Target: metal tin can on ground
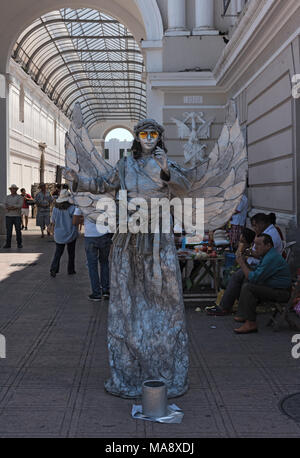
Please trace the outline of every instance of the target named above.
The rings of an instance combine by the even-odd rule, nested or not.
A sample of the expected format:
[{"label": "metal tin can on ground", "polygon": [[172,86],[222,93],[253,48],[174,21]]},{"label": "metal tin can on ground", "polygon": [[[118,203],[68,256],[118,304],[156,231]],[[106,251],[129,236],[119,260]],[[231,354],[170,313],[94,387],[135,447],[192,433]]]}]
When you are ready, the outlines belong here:
[{"label": "metal tin can on ground", "polygon": [[168,411],[167,396],[167,388],[164,382],[157,380],[148,380],[143,383],[142,403],[143,413],[146,416],[158,418],[166,416]]}]

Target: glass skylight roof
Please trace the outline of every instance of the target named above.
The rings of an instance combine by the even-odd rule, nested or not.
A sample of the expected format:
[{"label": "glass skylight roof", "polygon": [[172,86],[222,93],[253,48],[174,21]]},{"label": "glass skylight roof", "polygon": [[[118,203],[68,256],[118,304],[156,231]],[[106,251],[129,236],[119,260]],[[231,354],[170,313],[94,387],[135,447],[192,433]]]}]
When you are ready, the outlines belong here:
[{"label": "glass skylight roof", "polygon": [[115,19],[98,11],[90,9],[72,9],[66,8],[45,15],[38,19],[20,35],[13,49],[13,57],[42,89],[67,116],[71,116],[73,106],[75,102],[80,102],[87,127],[90,127],[97,122],[107,120],[123,120],[138,121],[146,116],[146,90],[143,78],[144,66],[142,54],[134,38],[125,27]]}]

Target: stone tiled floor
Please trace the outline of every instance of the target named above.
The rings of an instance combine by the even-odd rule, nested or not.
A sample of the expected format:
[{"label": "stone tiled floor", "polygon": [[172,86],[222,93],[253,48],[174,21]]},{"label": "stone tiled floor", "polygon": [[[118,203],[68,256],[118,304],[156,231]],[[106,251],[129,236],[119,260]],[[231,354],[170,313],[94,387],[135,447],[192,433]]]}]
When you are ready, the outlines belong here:
[{"label": "stone tiled floor", "polygon": [[185,413],[182,425],[159,424],[133,420],[131,416],[132,401],[124,400],[105,394],[103,383],[108,374],[106,339],[107,302],[91,304],[87,299],[89,284],[82,240],[77,244],[77,276],[67,276],[65,261],[60,274],[54,279],[49,276],[49,266],[55,243],[46,238],[42,240],[31,221],[30,230],[24,234],[24,250],[0,250],[0,331],[7,339],[7,359],[0,359],[0,437],[77,437],[134,438],[269,437],[300,437],[300,426],[281,412],[279,403],[286,395],[300,391],[300,360],[294,360],[291,355],[291,338],[294,333],[285,328],[278,334],[266,327],[267,315],[259,315],[260,332],[256,335],[238,336],[233,333],[234,324],[231,317],[214,318],[195,312],[195,305],[187,304],[186,308],[190,342],[190,390],[186,395],[174,401]]}]

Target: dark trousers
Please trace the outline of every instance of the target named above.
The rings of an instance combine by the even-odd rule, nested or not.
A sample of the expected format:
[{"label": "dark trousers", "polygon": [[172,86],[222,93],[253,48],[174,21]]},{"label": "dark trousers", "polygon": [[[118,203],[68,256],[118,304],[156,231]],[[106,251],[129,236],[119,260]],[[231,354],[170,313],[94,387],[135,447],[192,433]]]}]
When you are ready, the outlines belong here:
[{"label": "dark trousers", "polygon": [[245,280],[245,276],[242,270],[240,269],[232,275],[230,279],[221,301],[220,306],[222,309],[230,312],[232,309],[235,302],[235,301],[239,299],[242,287]]},{"label": "dark trousers", "polygon": [[240,317],[250,321],[256,321],[256,308],[259,303],[263,301],[288,302],[290,295],[290,290],[284,289],[279,289],[271,288],[266,286],[253,284],[248,282],[243,284],[240,297],[237,315]]},{"label": "dark trousers", "polygon": [[[109,289],[109,256],[111,245],[111,234],[107,234],[100,237],[85,237],[85,248],[92,291],[94,295],[101,295],[101,289],[105,290],[104,291]],[[101,276],[99,277],[98,263],[100,264],[100,268]]]},{"label": "dark trousers", "polygon": [[6,216],[6,230],[7,234],[6,243],[9,247],[11,244],[11,240],[12,236],[13,226],[15,226],[17,244],[20,245],[22,244],[21,222],[21,216]]},{"label": "dark trousers", "polygon": [[[68,258],[68,273],[73,273],[75,270],[75,256],[76,238],[75,240],[67,244]],[[63,254],[65,246],[65,244],[60,244],[56,243],[56,249],[54,257],[51,266],[50,270],[56,272],[54,273],[58,273],[59,271],[60,264],[60,260]]]}]

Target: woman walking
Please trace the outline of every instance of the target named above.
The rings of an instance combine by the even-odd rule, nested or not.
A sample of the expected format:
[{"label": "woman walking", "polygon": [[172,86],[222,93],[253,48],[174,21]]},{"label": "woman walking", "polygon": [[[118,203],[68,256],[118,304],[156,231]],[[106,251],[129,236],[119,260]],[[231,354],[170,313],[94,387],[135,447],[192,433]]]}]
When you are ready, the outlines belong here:
[{"label": "woman walking", "polygon": [[59,272],[60,260],[64,251],[65,245],[67,245],[68,255],[68,274],[70,275],[75,274],[75,247],[78,234],[77,228],[73,225],[72,220],[75,208],[70,199],[70,194],[66,189],[62,189],[60,195],[56,200],[51,219],[51,223],[54,227],[54,239],[56,243],[56,250],[50,269],[50,273],[53,278]]}]

